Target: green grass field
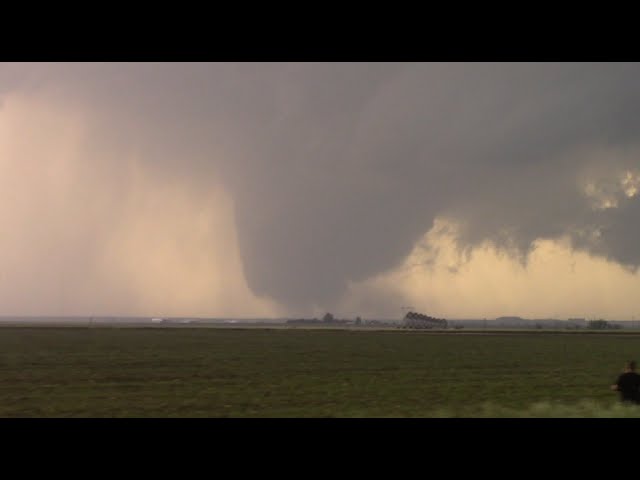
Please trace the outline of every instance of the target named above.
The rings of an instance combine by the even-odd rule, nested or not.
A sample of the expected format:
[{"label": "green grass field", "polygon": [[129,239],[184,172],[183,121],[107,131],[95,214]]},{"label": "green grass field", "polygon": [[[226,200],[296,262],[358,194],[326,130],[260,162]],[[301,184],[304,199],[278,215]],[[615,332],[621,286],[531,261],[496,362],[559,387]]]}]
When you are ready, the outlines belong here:
[{"label": "green grass field", "polygon": [[427,334],[422,332],[233,328],[21,328],[0,327],[0,417],[599,417],[640,416],[640,410],[619,405],[616,393],[609,390],[627,358],[640,359],[640,335],[535,333],[508,335]]}]

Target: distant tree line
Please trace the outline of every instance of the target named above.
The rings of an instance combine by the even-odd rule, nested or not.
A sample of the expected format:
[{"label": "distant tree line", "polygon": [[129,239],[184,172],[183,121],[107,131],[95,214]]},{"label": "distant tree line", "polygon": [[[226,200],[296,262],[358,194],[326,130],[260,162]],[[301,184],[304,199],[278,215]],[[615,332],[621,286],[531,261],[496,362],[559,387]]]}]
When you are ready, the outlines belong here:
[{"label": "distant tree line", "polygon": [[[345,324],[351,321],[344,319],[338,319],[334,317],[332,313],[326,313],[322,319],[312,318],[314,319],[298,319],[288,320],[287,323],[294,324],[306,324],[310,323],[315,324]],[[362,322],[359,316],[356,321],[356,324],[360,324]]]},{"label": "distant tree line", "polygon": [[441,319],[433,317],[416,312],[408,312],[405,316],[403,322],[403,328],[447,328],[447,322],[445,319]]},{"label": "distant tree line", "polygon": [[587,327],[588,329],[597,330],[619,329],[622,327],[617,324],[613,324],[602,319],[598,320],[593,320],[589,321]]}]

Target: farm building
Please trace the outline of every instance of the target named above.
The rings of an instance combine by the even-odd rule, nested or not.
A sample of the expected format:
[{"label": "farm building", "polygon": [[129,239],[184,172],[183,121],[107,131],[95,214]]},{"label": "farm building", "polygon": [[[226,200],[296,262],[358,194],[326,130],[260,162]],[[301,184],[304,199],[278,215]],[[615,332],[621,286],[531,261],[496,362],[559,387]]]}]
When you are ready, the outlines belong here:
[{"label": "farm building", "polygon": [[439,319],[425,315],[415,312],[408,312],[404,318],[401,327],[404,328],[425,329],[440,328],[447,328],[447,321],[443,319]]}]

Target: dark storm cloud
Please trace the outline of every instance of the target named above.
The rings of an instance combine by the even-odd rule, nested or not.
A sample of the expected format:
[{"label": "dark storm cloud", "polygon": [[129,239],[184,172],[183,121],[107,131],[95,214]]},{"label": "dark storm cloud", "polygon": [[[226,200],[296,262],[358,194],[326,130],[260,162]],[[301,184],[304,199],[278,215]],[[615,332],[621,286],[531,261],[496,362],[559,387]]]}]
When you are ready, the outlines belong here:
[{"label": "dark storm cloud", "polygon": [[70,64],[4,66],[0,72],[0,92],[43,90],[92,112],[91,142],[97,150],[102,143],[138,151],[142,161],[165,173],[205,186],[214,170],[234,198],[238,240],[247,281],[254,292],[269,295],[293,308],[311,305],[331,305],[344,291],[347,282],[361,280],[399,264],[440,214],[464,222],[462,242],[470,246],[487,239],[526,251],[534,239],[585,230],[599,230],[601,239],[595,244],[575,235],[575,245],[630,265],[640,264],[637,221],[638,197],[621,197],[619,208],[595,209],[580,184],[595,164],[601,177],[614,176],[639,166],[633,155],[640,135],[640,67],[626,64],[215,64],[74,65]]},{"label": "dark storm cloud", "polygon": [[[535,238],[562,235],[569,226],[598,226],[602,215],[592,211],[576,180],[590,159],[575,152],[593,145],[633,146],[640,131],[635,112],[640,104],[636,66],[623,65],[590,66],[572,65],[410,65],[377,75],[360,75],[360,85],[348,85],[339,78],[344,71],[357,72],[358,66],[311,66],[295,84],[303,101],[288,109],[288,118],[279,128],[269,128],[269,143],[252,154],[262,158],[251,164],[265,167],[235,195],[239,202],[238,225],[248,279],[253,287],[291,303],[298,301],[326,301],[338,295],[347,280],[359,280],[396,265],[431,224],[435,215],[447,214],[466,223],[464,240],[472,245],[488,238],[502,244],[513,244],[524,252]],[[613,259],[639,261],[638,253],[632,243],[610,237],[618,230],[636,228],[610,215],[607,221],[618,227],[603,232],[604,251]],[[346,104],[344,88],[358,93],[367,86],[370,93]],[[612,168],[624,166],[614,159],[602,158],[596,160]]]}]

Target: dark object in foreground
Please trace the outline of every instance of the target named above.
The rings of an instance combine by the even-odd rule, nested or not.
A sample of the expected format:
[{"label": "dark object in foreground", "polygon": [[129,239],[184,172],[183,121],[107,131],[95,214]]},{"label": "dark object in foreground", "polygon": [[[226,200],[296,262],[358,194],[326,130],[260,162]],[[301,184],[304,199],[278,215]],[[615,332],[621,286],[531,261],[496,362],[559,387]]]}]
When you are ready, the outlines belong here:
[{"label": "dark object in foreground", "polygon": [[622,402],[627,403],[640,404],[640,376],[636,371],[636,361],[628,361],[625,366],[624,372],[619,376],[616,383],[610,387],[612,390],[620,391],[620,398]]}]

